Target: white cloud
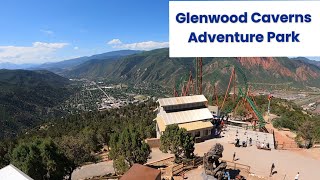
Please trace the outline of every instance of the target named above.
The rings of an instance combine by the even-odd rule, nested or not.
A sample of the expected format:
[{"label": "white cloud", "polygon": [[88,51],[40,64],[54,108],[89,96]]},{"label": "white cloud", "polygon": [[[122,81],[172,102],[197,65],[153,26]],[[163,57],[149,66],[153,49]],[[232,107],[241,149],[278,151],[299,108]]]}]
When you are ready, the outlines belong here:
[{"label": "white cloud", "polygon": [[35,42],[30,46],[0,46],[0,63],[3,62],[8,62],[20,64],[23,63],[41,63],[50,60],[52,60],[54,53],[55,52],[59,49],[63,48],[69,44],[67,43],[51,43],[39,42]]},{"label": "white cloud", "polygon": [[50,43],[38,42],[34,42],[33,45],[33,47],[38,48],[42,48],[55,49],[59,49],[64,47],[69,44],[67,43]]},{"label": "white cloud", "polygon": [[122,49],[140,50],[150,50],[160,48],[164,48],[169,46],[169,43],[167,42],[163,42],[149,41],[133,43],[126,44],[121,42],[119,39],[114,39],[108,42],[109,45],[112,45],[113,48]]},{"label": "white cloud", "polygon": [[49,30],[40,30],[41,32],[47,35],[53,35],[55,33],[53,31]]},{"label": "white cloud", "polygon": [[121,44],[123,43],[119,40],[121,39],[112,39],[112,40],[107,43],[107,44],[112,45]]},{"label": "white cloud", "polygon": [[80,48],[76,46],[75,48],[74,46],[74,50],[78,50]]}]

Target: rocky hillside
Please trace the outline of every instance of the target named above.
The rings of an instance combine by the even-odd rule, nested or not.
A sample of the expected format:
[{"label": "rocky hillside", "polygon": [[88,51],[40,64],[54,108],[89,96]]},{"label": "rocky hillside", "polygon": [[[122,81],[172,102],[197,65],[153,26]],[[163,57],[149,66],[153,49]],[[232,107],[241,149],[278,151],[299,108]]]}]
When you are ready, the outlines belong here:
[{"label": "rocky hillside", "polygon": [[301,61],[305,62],[309,64],[312,64],[317,66],[320,67],[320,61],[312,60],[309,59],[304,57],[297,57],[295,58],[290,58],[293,60]]}]

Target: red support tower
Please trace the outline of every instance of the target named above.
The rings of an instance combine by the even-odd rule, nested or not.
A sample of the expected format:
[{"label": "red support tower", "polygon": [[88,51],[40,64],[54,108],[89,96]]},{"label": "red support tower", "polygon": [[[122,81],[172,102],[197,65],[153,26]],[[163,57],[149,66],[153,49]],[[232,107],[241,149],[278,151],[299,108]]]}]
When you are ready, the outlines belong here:
[{"label": "red support tower", "polygon": [[189,78],[186,86],[184,90],[183,96],[189,96],[190,94],[190,87],[192,87],[192,90],[191,88],[193,95],[194,93],[193,80],[192,73],[190,70]]},{"label": "red support tower", "polygon": [[196,88],[197,94],[202,94],[202,57],[197,57],[196,60]]},{"label": "red support tower", "polygon": [[236,78],[235,69],[233,69],[233,102],[235,102],[235,97],[236,83]]},{"label": "red support tower", "polygon": [[233,68],[232,71],[228,85],[224,98],[223,102],[222,103],[221,109],[223,109],[225,103],[228,96],[230,87],[232,80],[234,80],[235,72],[235,68]]}]

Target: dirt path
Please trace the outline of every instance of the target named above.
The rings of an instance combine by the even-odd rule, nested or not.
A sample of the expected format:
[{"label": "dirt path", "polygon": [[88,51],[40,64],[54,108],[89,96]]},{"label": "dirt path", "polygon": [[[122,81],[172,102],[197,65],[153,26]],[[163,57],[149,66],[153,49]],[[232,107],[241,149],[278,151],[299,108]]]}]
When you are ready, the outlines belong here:
[{"label": "dirt path", "polygon": [[298,146],[295,141],[294,139],[296,135],[288,130],[284,131],[283,130],[279,130],[273,127],[272,122],[273,119],[277,118],[277,116],[273,114],[270,114],[270,117],[266,116],[264,118],[268,120],[268,124],[267,122],[266,127],[270,133],[271,132],[274,131],[275,139],[276,143],[277,142],[279,150],[280,149],[294,149],[298,148]]}]

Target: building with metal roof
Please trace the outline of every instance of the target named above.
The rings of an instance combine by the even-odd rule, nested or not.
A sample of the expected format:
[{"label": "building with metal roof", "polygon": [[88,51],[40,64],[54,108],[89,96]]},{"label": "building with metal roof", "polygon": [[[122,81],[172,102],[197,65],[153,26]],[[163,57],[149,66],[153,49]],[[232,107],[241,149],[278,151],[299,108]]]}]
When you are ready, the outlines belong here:
[{"label": "building with metal roof", "polygon": [[34,180],[20,170],[11,164],[1,169],[0,170],[0,179],[3,180]]},{"label": "building with metal roof", "polygon": [[170,106],[183,105],[187,104],[202,103],[207,103],[207,100],[204,95],[195,95],[191,96],[185,96],[179,97],[163,98],[158,100],[159,104],[163,107]]},{"label": "building with metal roof", "polygon": [[119,179],[122,180],[161,180],[161,171],[157,169],[156,169],[146,166],[138,164],[133,164],[133,166]]},{"label": "building with metal roof", "polygon": [[209,104],[208,108],[212,115],[215,116],[220,116],[220,111],[218,106],[210,106]]},{"label": "building with metal roof", "polygon": [[157,136],[159,139],[165,130],[166,126],[173,124],[177,124],[180,128],[184,128],[192,135],[196,137],[203,137],[211,135],[211,131],[213,127],[211,121],[213,117],[212,113],[210,111],[207,106],[208,102],[204,95],[196,95],[192,96],[187,96],[167,98],[163,98],[158,100],[158,112],[157,116],[155,120],[157,125],[156,127],[157,131]]}]

